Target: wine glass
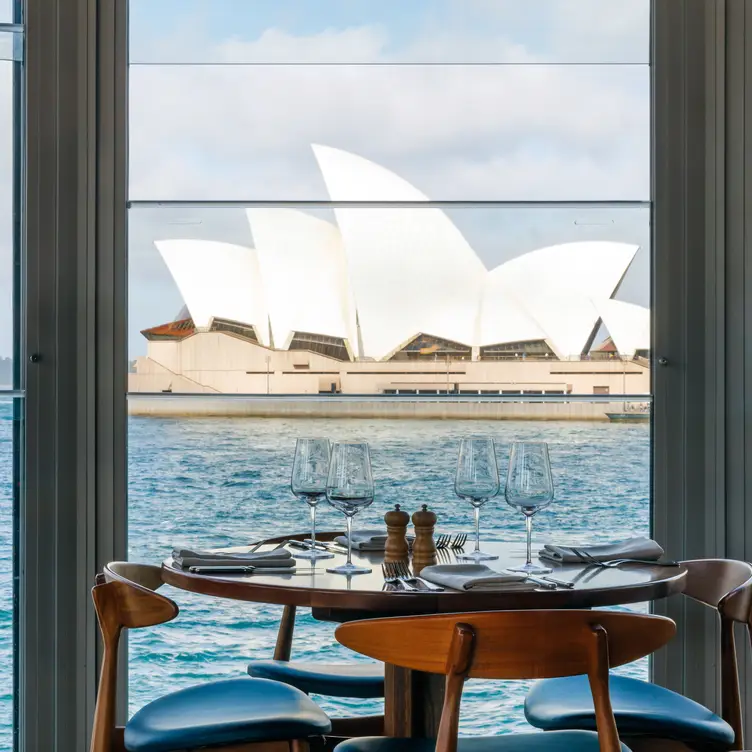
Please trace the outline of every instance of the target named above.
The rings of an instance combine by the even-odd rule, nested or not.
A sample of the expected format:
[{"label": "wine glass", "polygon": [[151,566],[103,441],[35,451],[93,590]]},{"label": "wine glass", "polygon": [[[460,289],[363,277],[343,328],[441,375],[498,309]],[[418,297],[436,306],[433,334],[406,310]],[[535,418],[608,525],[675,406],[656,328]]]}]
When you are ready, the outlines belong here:
[{"label": "wine glass", "polygon": [[370,573],[371,569],[352,564],[352,518],[360,510],[370,505],[374,497],[374,489],[368,444],[364,442],[342,442],[333,444],[326,488],[326,495],[330,504],[345,515],[347,528],[347,562],[343,565],[326,570],[331,573],[349,575]]},{"label": "wine glass", "polygon": [[461,498],[469,501],[474,510],[475,520],[475,551],[457,555],[457,559],[469,560],[477,562],[498,559],[498,556],[482,552],[480,547],[479,519],[481,506],[499,493],[500,485],[494,443],[492,439],[462,439],[460,446],[455,481],[455,493]]},{"label": "wine glass", "polygon": [[302,499],[309,505],[311,524],[311,549],[294,554],[296,558],[312,560],[333,558],[333,554],[316,549],[316,508],[319,501],[325,497],[330,458],[330,447],[328,439],[298,438],[296,445],[291,481],[291,490],[296,497]]},{"label": "wine glass", "polygon": [[532,517],[536,512],[550,504],[555,496],[547,442],[516,442],[511,445],[505,493],[506,502],[511,506],[519,508],[525,516],[527,536],[527,558],[525,564],[510,570],[532,574],[543,574],[551,572],[551,568],[539,566],[532,563]]}]

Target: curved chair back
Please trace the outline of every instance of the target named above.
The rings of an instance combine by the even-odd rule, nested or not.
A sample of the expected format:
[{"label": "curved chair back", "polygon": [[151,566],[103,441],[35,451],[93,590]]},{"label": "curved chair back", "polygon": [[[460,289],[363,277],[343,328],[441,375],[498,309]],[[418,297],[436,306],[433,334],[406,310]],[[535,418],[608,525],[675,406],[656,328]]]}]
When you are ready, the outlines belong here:
[{"label": "curved chair back", "polygon": [[94,719],[90,752],[110,752],[120,746],[116,741],[115,714],[119,639],[123,628],[140,628],[168,622],[175,618],[179,612],[178,606],[171,600],[155,592],[163,583],[161,568],[155,566],[122,562],[112,562],[105,567],[103,574],[98,576],[92,595],[103,642],[104,649]]},{"label": "curved chair back", "polygon": [[620,746],[608,692],[608,670],[650,654],[667,643],[677,631],[674,622],[664,617],[612,612],[562,611],[520,611],[468,613],[377,619],[347,623],[339,626],[334,634],[340,643],[360,653],[391,664],[415,670],[446,675],[446,691],[435,752],[456,752],[461,694],[465,678],[510,679],[544,678],[588,674],[594,700],[601,752],[619,752]]},{"label": "curved chair back", "polygon": [[734,633],[734,623],[746,624],[749,639],[752,647],[752,565],[742,561],[719,559],[682,561],[688,571],[684,593],[691,598],[718,611],[720,618],[721,652],[721,716],[735,731],[735,749],[743,749],[743,731],[742,708]]}]

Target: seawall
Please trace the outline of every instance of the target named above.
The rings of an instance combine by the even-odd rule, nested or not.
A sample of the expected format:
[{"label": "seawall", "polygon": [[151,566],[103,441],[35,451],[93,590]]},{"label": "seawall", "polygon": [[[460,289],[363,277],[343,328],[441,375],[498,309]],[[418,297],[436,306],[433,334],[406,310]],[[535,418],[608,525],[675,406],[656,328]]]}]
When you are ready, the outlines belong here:
[{"label": "seawall", "polygon": [[188,398],[174,397],[148,397],[131,394],[128,401],[129,415],[161,417],[239,417],[332,418],[366,418],[500,420],[607,421],[607,412],[622,412],[624,403],[556,402],[517,403],[513,402],[386,401],[376,400],[341,401],[280,399],[251,399],[192,396]]}]

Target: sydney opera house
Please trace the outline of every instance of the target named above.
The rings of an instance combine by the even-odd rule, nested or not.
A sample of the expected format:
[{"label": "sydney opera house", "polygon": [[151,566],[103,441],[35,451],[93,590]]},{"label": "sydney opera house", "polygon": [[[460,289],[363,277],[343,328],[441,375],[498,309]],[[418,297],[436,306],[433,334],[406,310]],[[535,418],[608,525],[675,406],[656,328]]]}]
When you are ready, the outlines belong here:
[{"label": "sydney opera house", "polygon": [[[538,249],[488,269],[444,211],[415,205],[429,199],[394,173],[356,155],[325,146],[312,147],[333,204],[334,222],[297,210],[278,208],[247,209],[252,248],[217,241],[161,239],[154,241],[186,304],[177,319],[142,331],[148,342],[147,356],[138,358],[129,382],[131,392],[186,392],[268,394],[530,393],[535,394],[649,393],[650,310],[614,299],[639,247],[615,242],[575,242]],[[385,196],[394,202],[409,202],[409,207],[384,207]],[[380,206],[356,207],[353,202],[381,200]]]}]

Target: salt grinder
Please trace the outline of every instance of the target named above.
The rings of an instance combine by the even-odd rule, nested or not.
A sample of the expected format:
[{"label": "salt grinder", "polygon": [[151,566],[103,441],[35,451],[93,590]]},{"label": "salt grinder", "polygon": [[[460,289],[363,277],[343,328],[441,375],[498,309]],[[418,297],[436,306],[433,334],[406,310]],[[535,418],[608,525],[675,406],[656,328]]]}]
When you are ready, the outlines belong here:
[{"label": "salt grinder", "polygon": [[413,568],[417,574],[425,566],[436,564],[436,548],[433,535],[437,519],[436,513],[428,510],[427,505],[423,504],[421,509],[413,514],[412,519],[415,530],[415,538],[412,549],[413,555]]},{"label": "salt grinder", "polygon": [[404,560],[408,560],[409,550],[406,534],[408,525],[410,518],[407,512],[401,510],[398,503],[394,509],[387,512],[383,517],[387,527],[387,540],[385,546],[385,561],[391,562]]}]

